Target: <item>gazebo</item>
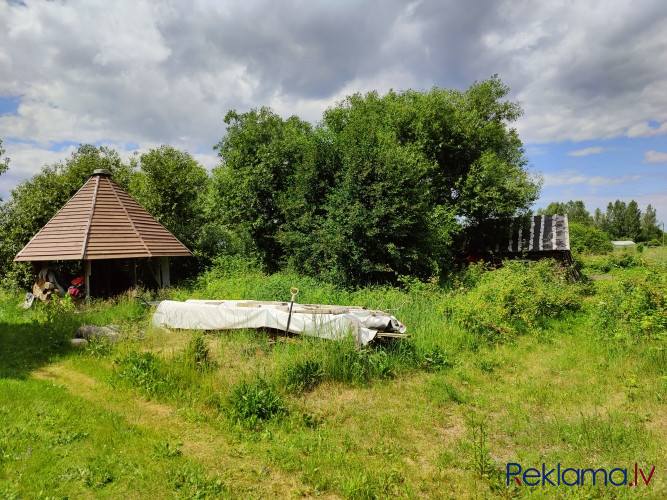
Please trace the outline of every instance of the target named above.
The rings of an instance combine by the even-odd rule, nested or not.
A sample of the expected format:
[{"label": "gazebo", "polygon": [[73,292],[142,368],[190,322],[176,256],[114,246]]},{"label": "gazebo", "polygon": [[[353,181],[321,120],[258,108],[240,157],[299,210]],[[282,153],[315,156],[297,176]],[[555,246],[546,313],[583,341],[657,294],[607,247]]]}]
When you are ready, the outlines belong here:
[{"label": "gazebo", "polygon": [[194,255],[176,237],[153,217],[113,180],[107,170],[97,169],[79,190],[44,226],[16,256],[13,260],[33,262],[83,260],[86,294],[90,298],[91,261],[159,257],[159,265],[155,274],[158,285],[164,287],[170,285],[168,257]]}]

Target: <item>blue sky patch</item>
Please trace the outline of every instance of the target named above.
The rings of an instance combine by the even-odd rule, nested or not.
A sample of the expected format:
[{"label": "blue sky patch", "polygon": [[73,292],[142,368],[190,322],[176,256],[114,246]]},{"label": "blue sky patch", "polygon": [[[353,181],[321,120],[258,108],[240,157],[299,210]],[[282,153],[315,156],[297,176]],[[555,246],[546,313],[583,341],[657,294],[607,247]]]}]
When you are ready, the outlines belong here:
[{"label": "blue sky patch", "polygon": [[12,96],[8,97],[0,97],[0,116],[5,115],[18,115],[18,108],[21,100],[21,96]]}]

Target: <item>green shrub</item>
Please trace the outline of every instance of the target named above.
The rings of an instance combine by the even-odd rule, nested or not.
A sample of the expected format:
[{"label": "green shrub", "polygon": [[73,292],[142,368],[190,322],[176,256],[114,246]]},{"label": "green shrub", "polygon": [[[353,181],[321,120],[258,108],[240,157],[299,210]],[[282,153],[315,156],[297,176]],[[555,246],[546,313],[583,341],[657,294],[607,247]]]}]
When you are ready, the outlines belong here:
[{"label": "green shrub", "polygon": [[469,290],[451,292],[453,299],[446,307],[447,312],[463,327],[494,342],[506,340],[518,334],[523,334],[543,325],[547,319],[561,316],[567,311],[575,311],[581,308],[582,302],[580,286],[569,282],[569,271],[559,266],[552,260],[544,260],[530,265],[517,261],[507,261],[501,269],[485,273],[475,287]]},{"label": "green shrub", "polygon": [[122,382],[130,386],[144,391],[150,396],[159,396],[164,394],[169,387],[169,378],[161,360],[151,353],[141,353],[137,351],[132,351],[124,357],[115,360],[115,364],[120,368],[115,377]]},{"label": "green shrub", "polygon": [[237,423],[249,427],[255,427],[260,423],[282,415],[288,412],[282,399],[266,381],[260,377],[256,377],[254,380],[244,381],[234,386],[230,395],[227,400],[227,412],[231,419]]},{"label": "green shrub", "polygon": [[642,259],[641,257],[629,252],[625,251],[624,252],[610,256],[610,263],[612,267],[621,268],[623,269],[639,267],[646,267],[646,263]]},{"label": "green shrub", "polygon": [[322,363],[319,361],[307,359],[309,360],[296,361],[289,365],[285,371],[284,377],[286,386],[289,391],[297,393],[307,392],[313,390],[322,381],[324,374],[322,367]]},{"label": "green shrub", "polygon": [[613,251],[613,247],[610,235],[602,231],[590,226],[575,222],[569,222],[570,246],[574,252],[586,254],[604,254]]},{"label": "green shrub", "polygon": [[422,355],[422,366],[426,369],[435,371],[450,368],[454,366],[454,359],[441,347],[437,345],[424,351]]},{"label": "green shrub", "polygon": [[202,371],[215,366],[215,365],[210,356],[210,352],[208,342],[205,338],[202,332],[195,332],[195,333],[188,344],[185,354],[187,362],[193,366],[198,370]]},{"label": "green shrub", "polygon": [[667,340],[667,281],[664,274],[654,271],[643,277],[633,277],[610,283],[599,293],[600,300],[595,307],[593,316],[596,329],[601,333],[605,335],[615,334],[621,337],[633,336],[663,339]]}]

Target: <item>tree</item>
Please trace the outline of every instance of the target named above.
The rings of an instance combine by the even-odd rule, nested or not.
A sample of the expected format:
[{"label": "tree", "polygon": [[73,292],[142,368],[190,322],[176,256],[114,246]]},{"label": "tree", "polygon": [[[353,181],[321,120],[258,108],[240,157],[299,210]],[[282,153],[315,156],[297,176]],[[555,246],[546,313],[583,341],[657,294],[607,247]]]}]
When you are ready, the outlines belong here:
[{"label": "tree", "polygon": [[604,254],[613,250],[610,235],[600,230],[575,221],[569,223],[570,243],[572,250],[579,253],[590,254]]},{"label": "tree", "polygon": [[[429,276],[434,270],[432,241],[433,229],[429,223],[432,208],[429,197],[422,184],[429,170],[428,163],[415,142],[402,140],[399,121],[411,112],[409,103],[393,92],[383,98],[373,92],[365,96],[355,95],[326,112],[320,130],[323,144],[332,144],[333,154],[324,157],[329,163],[322,165],[322,173],[331,180],[320,201],[321,210],[315,214],[315,229],[310,234],[300,233],[301,242],[292,252],[299,263],[305,262],[307,270],[345,284],[363,283],[395,280],[398,275]],[[289,235],[293,225],[286,225],[282,236]],[[309,185],[303,185],[297,192],[309,192]]]},{"label": "tree", "polygon": [[[9,166],[10,159],[7,157],[3,157],[5,153],[5,149],[2,148],[2,140],[0,137],[0,175],[1,175],[8,170]],[[2,198],[0,198],[0,203],[2,202]]]},{"label": "tree", "polygon": [[612,235],[612,237],[617,238],[625,237],[624,233],[625,225],[625,214],[627,207],[625,203],[617,199],[613,204],[610,201],[607,206],[602,230]]},{"label": "tree", "polygon": [[15,282],[27,285],[30,278],[26,264],[13,263],[13,258],[21,249],[62,206],[87,180],[95,169],[106,169],[111,173],[115,181],[127,188],[131,174],[128,166],[124,164],[115,150],[102,146],[80,145],[67,160],[43,167],[40,173],[21,183],[11,191],[11,198],[2,206],[2,217],[0,221],[0,231],[3,236],[0,246],[0,274]]},{"label": "tree", "polygon": [[627,206],[623,218],[623,234],[635,242],[640,237],[641,227],[641,212],[636,201],[631,199]]},{"label": "tree", "polygon": [[2,144],[2,140],[0,137],[0,175],[6,171],[9,167],[9,163],[10,161],[8,157],[3,158],[4,155],[6,151],[3,149]]},{"label": "tree", "polygon": [[172,264],[172,274],[177,278],[189,277],[201,270],[203,266],[210,262],[211,255],[203,250],[202,239],[207,225],[206,203],[209,187],[209,178],[205,169],[188,153],[167,145],[163,145],[132,159],[132,169],[138,169],[131,178],[130,192],[140,204],[186,246],[194,252],[196,259],[180,259]]},{"label": "tree", "polygon": [[130,185],[130,191],[139,203],[178,238],[185,246],[196,247],[205,221],[205,197],[207,193],[209,179],[206,170],[188,153],[166,145],[163,145],[133,159],[133,167],[140,169],[133,175]]},{"label": "tree", "polygon": [[546,209],[538,209],[538,215],[567,214],[569,222],[575,222],[586,225],[594,225],[594,220],[586,209],[584,202],[580,200],[576,201],[571,200],[566,203],[553,202],[548,205]]},{"label": "tree", "polygon": [[434,88],[427,92],[410,91],[353,95],[327,110],[316,129],[295,117],[283,120],[267,107],[242,114],[232,111],[227,115],[228,133],[217,146],[223,164],[213,172],[222,217],[248,233],[266,268],[272,268],[288,261],[299,270],[352,284],[395,280],[403,274],[426,278],[447,267],[462,225],[476,227],[489,218],[500,224],[505,219],[528,212],[539,191],[539,182],[528,174],[525,153],[516,131],[506,125],[521,116],[520,104],[503,100],[509,90],[496,76],[461,91]]},{"label": "tree", "polygon": [[661,230],[657,225],[657,214],[655,209],[649,204],[646,209],[641,219],[641,239],[644,241],[648,241],[659,238],[661,234]]},{"label": "tree", "polygon": [[565,214],[566,212],[565,203],[559,202],[552,202],[544,209],[538,209],[537,215],[544,215]]},{"label": "tree", "polygon": [[608,227],[605,214],[598,208],[596,208],[594,213],[593,220],[593,225],[596,229],[603,230]]},{"label": "tree", "polygon": [[310,150],[309,142],[312,131],[311,125],[295,116],[284,120],[269,108],[264,107],[240,114],[232,110],[226,114],[227,134],[215,147],[223,164],[213,170],[213,197],[217,210],[217,220],[248,236],[266,269],[277,270],[283,262],[284,249],[277,238],[279,230],[286,221],[286,215],[281,206],[288,195],[291,179],[305,166]]}]

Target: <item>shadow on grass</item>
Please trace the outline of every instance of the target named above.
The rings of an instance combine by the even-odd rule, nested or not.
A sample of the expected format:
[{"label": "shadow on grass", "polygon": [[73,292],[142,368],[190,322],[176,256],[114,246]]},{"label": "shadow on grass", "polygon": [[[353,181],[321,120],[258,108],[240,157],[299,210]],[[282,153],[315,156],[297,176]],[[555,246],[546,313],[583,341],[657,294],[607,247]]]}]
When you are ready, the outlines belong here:
[{"label": "shadow on grass", "polygon": [[36,322],[14,324],[0,321],[0,378],[25,379],[34,370],[71,351],[72,347],[69,339],[73,336],[74,329],[66,323],[40,324]]}]

